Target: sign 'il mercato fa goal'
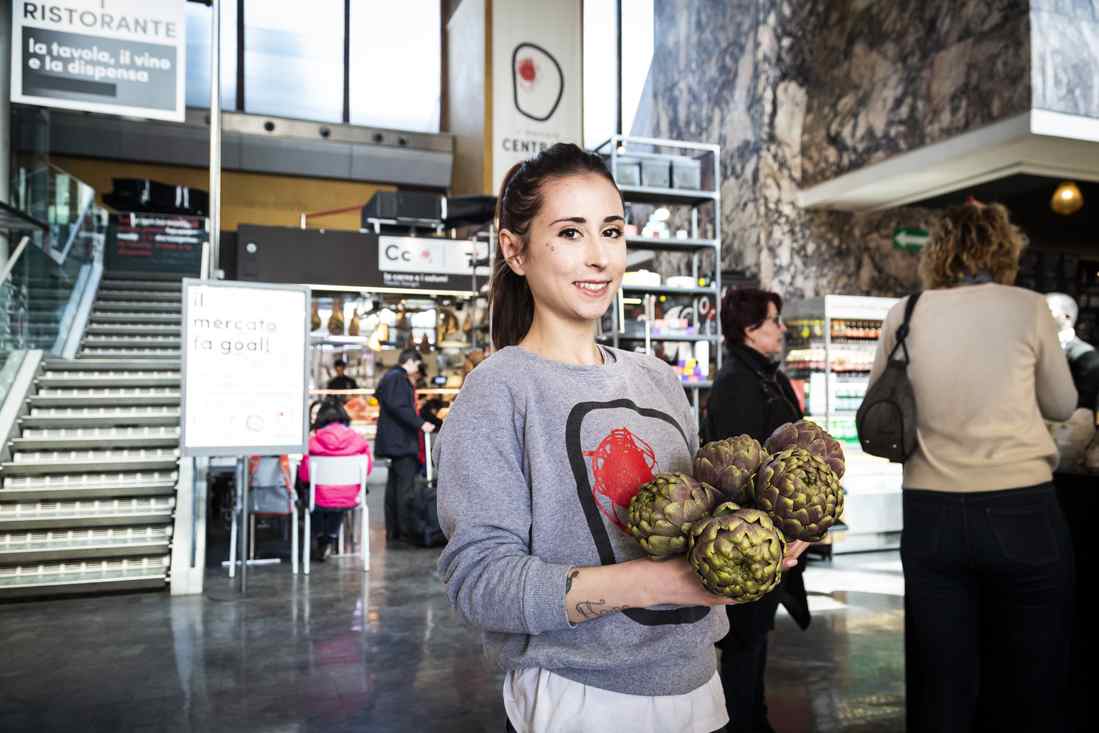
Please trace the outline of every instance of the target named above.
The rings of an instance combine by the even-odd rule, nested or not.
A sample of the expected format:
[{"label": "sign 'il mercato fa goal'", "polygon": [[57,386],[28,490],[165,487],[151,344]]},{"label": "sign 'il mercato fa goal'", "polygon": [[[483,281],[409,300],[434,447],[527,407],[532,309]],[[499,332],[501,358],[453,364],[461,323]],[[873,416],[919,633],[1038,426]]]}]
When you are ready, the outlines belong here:
[{"label": "sign 'il mercato fa goal'", "polygon": [[304,452],[308,435],[307,421],[308,351],[310,311],[310,290],[302,286],[183,279],[182,444],[184,456],[239,456]]}]

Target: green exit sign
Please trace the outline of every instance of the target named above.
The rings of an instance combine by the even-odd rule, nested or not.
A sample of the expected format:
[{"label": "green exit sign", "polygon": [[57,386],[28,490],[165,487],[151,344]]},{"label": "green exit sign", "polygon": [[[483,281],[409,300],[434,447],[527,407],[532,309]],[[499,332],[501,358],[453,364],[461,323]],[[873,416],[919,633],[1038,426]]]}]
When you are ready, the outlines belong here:
[{"label": "green exit sign", "polygon": [[929,233],[927,229],[911,227],[912,228],[897,228],[894,233],[892,241],[894,249],[900,250],[912,253],[918,253],[926,244],[929,237]]}]

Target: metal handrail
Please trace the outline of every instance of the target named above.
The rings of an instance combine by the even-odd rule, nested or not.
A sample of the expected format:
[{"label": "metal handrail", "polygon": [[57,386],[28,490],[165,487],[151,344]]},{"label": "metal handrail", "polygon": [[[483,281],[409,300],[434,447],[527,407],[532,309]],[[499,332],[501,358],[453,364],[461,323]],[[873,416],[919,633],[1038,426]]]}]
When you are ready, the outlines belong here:
[{"label": "metal handrail", "polygon": [[0,272],[0,286],[4,283],[11,274],[17,261],[25,250],[30,240],[29,235],[24,235],[17,246],[14,252],[3,265],[3,269]]},{"label": "metal handrail", "polygon": [[80,212],[77,218],[70,226],[70,230],[67,243],[61,251],[50,250],[50,258],[59,264],[63,264],[67,258],[75,242],[78,235],[81,231],[84,223],[96,206],[94,195],[85,205]]}]

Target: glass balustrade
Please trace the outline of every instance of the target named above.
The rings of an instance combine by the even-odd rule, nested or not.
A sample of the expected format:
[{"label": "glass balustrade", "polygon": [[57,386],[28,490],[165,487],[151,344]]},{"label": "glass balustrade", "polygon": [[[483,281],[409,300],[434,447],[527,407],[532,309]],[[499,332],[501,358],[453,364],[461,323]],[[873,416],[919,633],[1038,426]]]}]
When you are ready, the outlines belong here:
[{"label": "glass balustrade", "polygon": [[6,396],[27,352],[38,348],[51,356],[61,356],[86,288],[90,287],[93,265],[102,261],[105,216],[95,203],[95,190],[54,165],[35,169],[19,168],[13,182],[12,203],[0,224],[0,234],[7,237],[8,257],[0,269],[0,400]]}]

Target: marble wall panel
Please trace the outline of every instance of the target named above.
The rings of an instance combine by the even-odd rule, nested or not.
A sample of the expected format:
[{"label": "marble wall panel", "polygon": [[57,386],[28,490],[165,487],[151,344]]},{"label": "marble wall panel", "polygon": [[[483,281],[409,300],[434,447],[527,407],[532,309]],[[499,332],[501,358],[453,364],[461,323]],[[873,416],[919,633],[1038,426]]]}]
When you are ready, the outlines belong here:
[{"label": "marble wall panel", "polygon": [[1090,117],[1099,117],[1099,0],[1032,0],[1030,17],[1031,35],[1031,72],[1034,108]]},{"label": "marble wall panel", "polygon": [[[892,234],[898,226],[927,226],[934,212],[907,207],[884,212],[856,214],[801,209],[797,204],[798,188],[1028,109],[1030,103],[1029,62],[1029,4],[1023,0],[928,0],[924,2],[877,2],[873,0],[671,0],[657,3],[655,56],[634,134],[716,143],[722,146],[722,193],[723,269],[745,269],[759,276],[761,283],[794,298],[830,293],[900,295],[918,287],[918,257],[892,249]],[[683,264],[674,258],[661,257],[657,269],[672,271]]]},{"label": "marble wall panel", "polygon": [[828,2],[819,25],[805,30],[803,37],[814,49],[804,72],[809,95],[805,124],[805,162],[801,184],[806,187],[901,153],[1028,110],[1031,102],[1029,66],[1029,3],[1025,0],[926,0],[922,2],[869,2],[839,0]]}]

